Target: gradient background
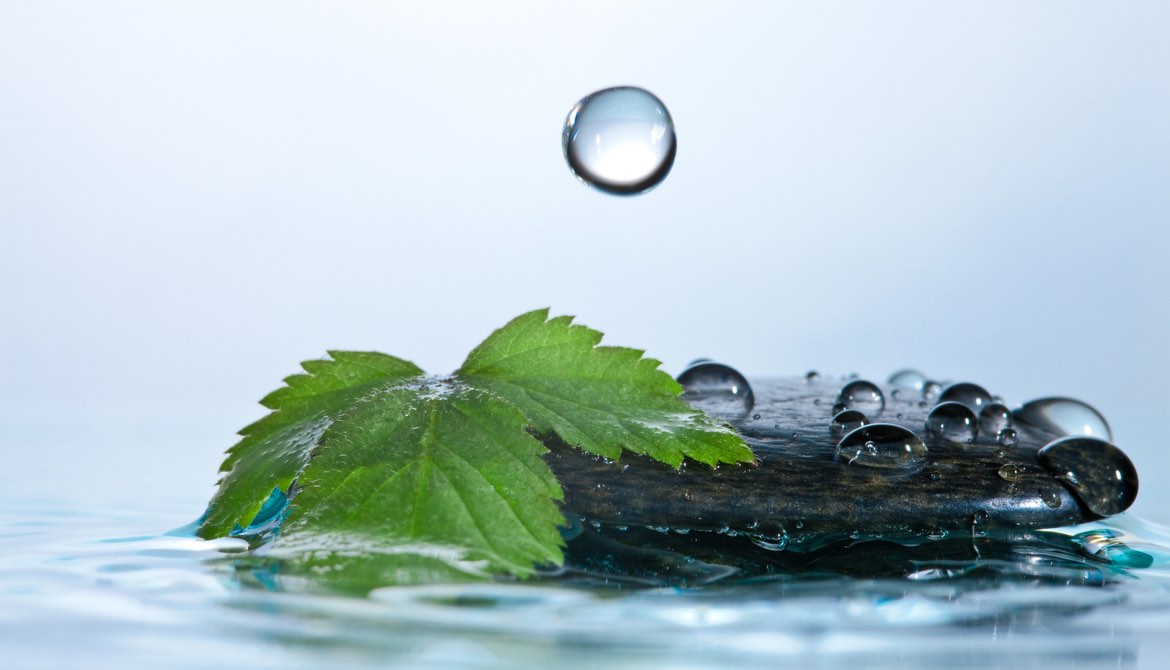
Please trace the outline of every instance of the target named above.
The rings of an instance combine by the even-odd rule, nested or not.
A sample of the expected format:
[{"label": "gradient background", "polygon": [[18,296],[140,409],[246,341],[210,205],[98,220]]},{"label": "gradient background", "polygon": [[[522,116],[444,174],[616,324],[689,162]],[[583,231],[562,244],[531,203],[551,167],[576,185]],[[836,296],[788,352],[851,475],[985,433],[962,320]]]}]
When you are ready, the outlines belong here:
[{"label": "gradient background", "polygon": [[[1144,478],[1138,514],[1170,522],[1167,443],[1170,314],[1170,2],[667,3],[282,3],[0,2],[0,487],[6,495],[147,505],[189,499],[193,518],[213,490],[218,465],[236,430],[263,413],[255,401],[325,348],[377,349],[410,358],[434,373],[455,369],[472,345],[517,313],[547,304],[606,332],[608,343],[645,347],[674,374],[694,356],[715,356],[752,375],[855,372],[882,381],[897,367],[914,366],[937,378],[977,381],[1014,404],[1042,395],[1079,396],[1101,409]],[[559,141],[564,114],[585,93],[616,84],[643,85],[669,105],[681,142],[673,174],[655,192],[629,200],[606,196],[578,184],[563,163]]]}]

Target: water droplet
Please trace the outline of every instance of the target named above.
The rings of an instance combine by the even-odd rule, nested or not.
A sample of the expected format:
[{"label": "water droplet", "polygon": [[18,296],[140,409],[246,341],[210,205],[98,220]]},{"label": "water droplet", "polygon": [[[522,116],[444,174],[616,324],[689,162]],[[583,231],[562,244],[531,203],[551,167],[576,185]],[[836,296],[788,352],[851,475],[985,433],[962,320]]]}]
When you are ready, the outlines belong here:
[{"label": "water droplet", "polygon": [[1038,461],[1059,480],[1065,484],[1085,507],[1094,514],[1104,517],[1120,513],[1129,507],[1137,496],[1138,480],[1136,470],[1127,456],[1118,448],[1106,441],[1091,437],[1072,436],[1058,439],[1043,447],[1037,454]]},{"label": "water droplet", "polygon": [[925,398],[933,400],[935,398],[940,394],[942,389],[941,385],[934,381],[928,381],[923,385],[922,394]]},{"label": "water droplet", "polygon": [[877,423],[863,426],[848,433],[839,441],[836,451],[837,460],[850,464],[874,468],[893,469],[907,469],[918,468],[925,464],[928,454],[927,447],[919,437],[908,429],[898,425]]},{"label": "water droplet", "polygon": [[1014,483],[1018,481],[1027,471],[1025,467],[1019,464],[1013,463],[1009,463],[1000,467],[997,473],[1000,478],[1008,482]]},{"label": "water droplet", "polygon": [[1043,489],[1038,492],[1040,497],[1046,506],[1055,509],[1061,507],[1061,496],[1056,491],[1049,489]]},{"label": "water droplet", "polygon": [[928,434],[953,442],[968,444],[974,442],[976,433],[976,420],[974,414],[969,407],[959,402],[949,401],[938,404],[929,414],[925,424]]},{"label": "water droplet", "polygon": [[979,416],[979,432],[989,436],[997,435],[1004,429],[1013,426],[1011,411],[1007,407],[1000,403],[992,402],[981,409]]},{"label": "water droplet", "polygon": [[888,382],[890,385],[898,388],[917,391],[921,392],[927,383],[927,378],[919,371],[912,369],[903,369],[894,373],[889,377]]},{"label": "water droplet", "polygon": [[863,426],[868,422],[866,416],[859,411],[846,409],[834,415],[830,423],[830,430],[833,435],[838,436],[848,433]]},{"label": "water droplet", "polygon": [[990,514],[983,510],[978,510],[973,514],[971,530],[973,537],[986,537],[986,527],[990,521]]},{"label": "water droplet", "polygon": [[1016,430],[1012,428],[1005,428],[997,434],[996,439],[997,443],[1003,446],[1012,447],[1018,443],[1018,434]]},{"label": "water droplet", "polygon": [[960,382],[948,386],[939,397],[939,402],[958,402],[964,404],[974,412],[979,413],[983,408],[991,403],[991,395],[979,385],[967,382]]},{"label": "water droplet", "polygon": [[932,471],[929,476],[932,481],[936,481],[940,480],[942,476],[941,473],[940,473],[936,471]]},{"label": "water droplet", "polygon": [[564,156],[574,174],[584,182],[604,192],[619,195],[630,195],[643,193],[657,186],[669,173],[676,155],[677,143],[673,121],[664,104],[652,94],[641,88],[624,86],[601,90],[584,97],[570,111],[565,121],[562,137]]},{"label": "water droplet", "polygon": [[1053,397],[1035,400],[1027,403],[1013,412],[1016,420],[1036,427],[1056,435],[1081,436],[1095,437],[1107,441],[1112,440],[1111,431],[1105,419],[1096,409],[1081,401],[1069,398]]},{"label": "water droplet", "polygon": [[933,540],[939,540],[944,539],[948,536],[948,531],[944,528],[938,527],[940,528],[934,528],[926,531],[926,538]]},{"label": "water droplet", "polygon": [[704,409],[716,414],[738,416],[745,414],[751,409],[754,403],[754,398],[752,390],[746,379],[735,369],[719,363],[707,362],[686,368],[676,379],[685,388],[684,399],[694,403],[701,403]]},{"label": "water droplet", "polygon": [[857,380],[849,383],[843,387],[837,399],[837,403],[844,406],[839,409],[835,408],[834,414],[845,409],[853,409],[861,412],[868,417],[876,417],[884,410],[885,400],[881,390],[871,382],[863,380]]},{"label": "water droplet", "polygon": [[753,420],[759,420],[761,417],[761,415],[757,413],[752,416]]},{"label": "water droplet", "polygon": [[805,376],[806,382],[811,383],[818,381],[820,378],[820,373],[815,370],[809,370]]}]

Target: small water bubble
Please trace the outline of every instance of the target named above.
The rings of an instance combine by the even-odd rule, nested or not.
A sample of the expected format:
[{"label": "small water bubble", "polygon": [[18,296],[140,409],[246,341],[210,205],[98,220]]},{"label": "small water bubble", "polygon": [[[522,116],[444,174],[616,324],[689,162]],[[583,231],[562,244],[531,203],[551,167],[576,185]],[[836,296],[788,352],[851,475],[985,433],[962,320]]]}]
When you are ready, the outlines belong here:
[{"label": "small water bubble", "polygon": [[889,377],[888,382],[890,385],[898,388],[922,392],[928,380],[920,371],[912,369],[903,369],[894,373]]},{"label": "small water bubble", "polygon": [[832,434],[838,436],[843,435],[863,426],[867,424],[867,417],[859,411],[846,409],[835,414],[830,423],[830,430]]},{"label": "small water bubble", "polygon": [[805,524],[804,520],[799,520],[795,523],[795,527],[798,529],[803,529]]},{"label": "small water bubble", "polygon": [[937,481],[941,479],[942,477],[941,473],[940,473],[936,471],[932,471],[929,475],[930,479],[933,481]]},{"label": "small water bubble", "polygon": [[892,399],[896,400],[900,398],[901,393],[900,389],[895,388],[891,391],[891,395]]},{"label": "small water bubble", "polygon": [[[798,433],[796,432],[792,432],[791,434],[791,438],[794,440],[798,439]],[[778,424],[777,427],[779,427]]]},{"label": "small water bubble", "polygon": [[991,403],[991,396],[982,386],[968,382],[961,382],[949,385],[939,396],[939,402],[958,402],[964,404],[974,412],[979,413],[983,408]]},{"label": "small water bubble", "polygon": [[820,405],[821,403],[821,402],[820,398],[817,398],[813,400],[813,404],[816,405]]},{"label": "small water bubble", "polygon": [[1138,477],[1132,462],[1121,450],[1108,442],[1094,437],[1071,436],[1058,439],[1043,447],[1037,454],[1037,460],[1059,480],[1064,483],[1085,507],[1091,512],[1102,517],[1118,514],[1131,506],[1138,492]]},{"label": "small water bubble", "polygon": [[1049,489],[1043,489],[1038,492],[1041,499],[1046,506],[1055,509],[1061,507],[1061,497],[1056,491]]},{"label": "small water bubble", "polygon": [[850,464],[882,469],[912,469],[921,467],[927,460],[928,450],[924,442],[915,434],[902,426],[878,423],[863,426],[848,433],[838,443],[835,456],[837,460]]},{"label": "small water bubble", "polygon": [[834,411],[834,414],[845,409],[855,409],[870,417],[876,417],[884,410],[885,400],[881,390],[871,382],[863,380],[856,380],[847,384],[842,388],[837,400],[838,405],[845,405],[841,409]]},{"label": "small water bubble", "polygon": [[935,400],[941,392],[942,388],[940,384],[934,381],[928,381],[922,386],[922,395],[929,400]]},{"label": "small water bubble", "polygon": [[731,367],[713,362],[706,362],[689,367],[678,376],[677,380],[685,390],[684,398],[689,401],[703,404],[704,408],[718,415],[739,416],[748,412],[754,404],[754,396],[751,388],[744,376]]},{"label": "small water bubble", "polygon": [[1003,429],[1012,427],[1013,424],[1011,411],[1004,404],[992,402],[984,407],[979,414],[979,431],[984,434],[991,436],[998,435]]},{"label": "small water bubble", "polygon": [[1012,428],[1004,428],[997,434],[996,439],[997,443],[1003,446],[1012,447],[1018,443],[1018,434],[1016,430]]},{"label": "small water bubble", "polygon": [[1111,431],[1104,417],[1095,409],[1086,403],[1070,398],[1052,397],[1031,401],[1016,410],[1013,415],[1019,421],[1039,428],[1055,435],[1082,436],[1095,437],[1107,441],[1112,440]]},{"label": "small water bubble", "polygon": [[997,473],[1000,478],[1010,483],[1015,483],[1027,472],[1023,465],[1012,463],[1008,463],[1000,467]]},{"label": "small water bubble", "polygon": [[820,378],[820,373],[815,370],[809,370],[805,376],[806,382],[811,383],[818,381]]},{"label": "small water bubble", "polygon": [[904,418],[904,417],[903,413],[900,413],[900,412],[895,415],[895,418],[900,420]]},{"label": "small water bubble", "polygon": [[598,91],[581,99],[568,113],[562,134],[562,145],[565,158],[572,172],[586,184],[604,192],[617,195],[632,195],[647,192],[659,184],[669,173],[676,155],[677,143],[673,121],[664,104],[652,94],[642,88],[623,86]]},{"label": "small water bubble", "polygon": [[944,439],[948,441],[967,444],[974,442],[976,433],[976,422],[974,414],[969,407],[958,402],[948,401],[939,404],[931,411],[925,423],[926,431],[932,436]]},{"label": "small water bubble", "polygon": [[753,420],[759,420],[761,417],[761,415],[757,413],[752,416]]}]

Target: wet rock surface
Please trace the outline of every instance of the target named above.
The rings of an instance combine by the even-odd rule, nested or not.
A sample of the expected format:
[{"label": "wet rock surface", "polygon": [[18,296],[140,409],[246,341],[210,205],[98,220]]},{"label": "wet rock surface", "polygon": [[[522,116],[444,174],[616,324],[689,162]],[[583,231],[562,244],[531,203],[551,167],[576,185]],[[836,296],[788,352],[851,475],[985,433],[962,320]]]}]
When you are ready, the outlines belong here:
[{"label": "wet rock surface", "polygon": [[[643,457],[624,456],[619,463],[597,458],[550,438],[548,461],[564,487],[566,514],[601,524],[744,534],[760,538],[831,533],[922,535],[964,529],[1038,529],[1076,524],[1125,510],[1136,496],[1137,474],[1120,449],[1099,440],[1038,456],[1044,447],[1065,436],[1051,426],[1014,421],[1004,412],[969,438],[955,439],[955,432],[926,430],[937,403],[978,400],[973,417],[993,401],[986,393],[969,393],[971,385],[951,385],[947,394],[931,381],[919,388],[872,383],[882,396],[880,402],[857,379],[808,374],[791,378],[750,380],[751,412],[728,412],[728,402],[708,387],[687,397],[694,405],[733,424],[758,456],[756,465],[709,467],[688,462],[679,471]],[[907,450],[906,457],[881,451],[890,445],[854,433],[867,430],[876,435],[900,436],[898,428],[913,435],[892,447]],[[844,434],[832,418],[847,409],[865,413],[865,424]],[[1082,474],[1072,480],[1058,470],[1073,458]]]}]

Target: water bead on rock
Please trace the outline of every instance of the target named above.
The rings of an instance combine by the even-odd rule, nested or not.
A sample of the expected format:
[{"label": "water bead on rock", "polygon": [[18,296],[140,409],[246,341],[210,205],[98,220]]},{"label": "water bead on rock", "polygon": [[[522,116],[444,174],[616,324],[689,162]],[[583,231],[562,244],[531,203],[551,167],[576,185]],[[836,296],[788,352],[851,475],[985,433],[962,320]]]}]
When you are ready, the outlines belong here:
[{"label": "water bead on rock", "polygon": [[868,417],[873,417],[881,414],[885,406],[885,399],[880,389],[874,384],[865,380],[856,380],[845,385],[841,390],[837,399],[837,404],[834,408],[834,415],[846,409],[851,409],[859,411]]},{"label": "water bead on rock", "polygon": [[928,450],[921,438],[911,431],[899,425],[878,423],[860,427],[846,434],[837,445],[835,456],[837,460],[848,464],[880,469],[917,470],[925,464],[928,456]]},{"label": "water bead on rock", "polygon": [[992,402],[984,407],[980,412],[978,426],[980,433],[989,436],[998,436],[1003,429],[1011,428],[1013,424],[1011,411],[1001,403]]},{"label": "water bead on rock", "polygon": [[714,414],[736,416],[745,414],[750,411],[754,403],[754,397],[751,387],[744,376],[732,367],[715,362],[708,361],[689,366],[676,379],[685,391],[684,397],[689,401],[710,404],[709,410]]},{"label": "water bead on rock", "polygon": [[968,406],[962,403],[953,401],[947,401],[935,406],[930,413],[925,423],[925,427],[928,434],[948,441],[968,444],[974,442],[976,434],[976,419],[974,414]]},{"label": "water bead on rock", "polygon": [[841,436],[863,426],[867,423],[867,417],[862,413],[856,410],[846,409],[836,414],[832,419],[830,423],[830,431],[835,436]]},{"label": "water bead on rock", "polygon": [[1104,517],[1120,513],[1132,505],[1136,497],[1138,489],[1138,477],[1132,462],[1120,449],[1103,440],[1091,437],[1072,436],[1056,440],[1043,447],[1037,454],[1038,462],[1067,486],[1081,503],[1093,514]]},{"label": "water bead on rock", "polygon": [[913,369],[902,369],[892,374],[888,380],[889,384],[897,388],[917,391],[921,392],[925,387],[928,380],[921,372]]},{"label": "water bead on rock", "polygon": [[1111,431],[1105,418],[1095,409],[1086,403],[1075,399],[1060,397],[1051,397],[1030,401],[1013,412],[1014,418],[1019,421],[1056,435],[1096,437],[1106,441],[1112,440]]},{"label": "water bead on rock", "polygon": [[582,98],[570,111],[565,121],[562,137],[564,156],[572,172],[585,183],[604,192],[617,195],[633,195],[647,192],[659,184],[669,173],[676,155],[677,143],[673,121],[664,104],[650,92],[636,87],[623,86],[601,90]]},{"label": "water bead on rock", "polygon": [[958,402],[964,404],[974,412],[979,413],[983,408],[991,403],[991,395],[981,386],[968,382],[960,382],[951,385],[944,389],[939,397],[938,402]]}]

